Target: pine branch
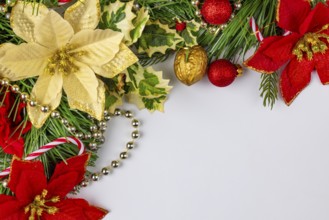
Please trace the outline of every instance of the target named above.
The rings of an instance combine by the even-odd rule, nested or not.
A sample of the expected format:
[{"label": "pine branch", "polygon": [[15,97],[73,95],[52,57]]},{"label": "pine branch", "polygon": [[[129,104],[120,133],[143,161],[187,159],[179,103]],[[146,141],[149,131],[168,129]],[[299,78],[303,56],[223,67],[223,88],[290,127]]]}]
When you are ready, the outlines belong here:
[{"label": "pine branch", "polygon": [[143,54],[138,54],[139,62],[142,66],[150,66],[158,63],[163,62],[168,59],[168,57],[172,54],[170,53],[162,54],[158,53],[154,54],[151,58],[146,54],[145,53]]},{"label": "pine branch", "polygon": [[260,95],[263,99],[263,103],[264,107],[271,107],[272,110],[273,108],[275,103],[278,98],[278,86],[279,76],[277,72],[275,72],[271,74],[262,74],[261,77],[261,82],[259,90],[261,91],[261,94]]}]

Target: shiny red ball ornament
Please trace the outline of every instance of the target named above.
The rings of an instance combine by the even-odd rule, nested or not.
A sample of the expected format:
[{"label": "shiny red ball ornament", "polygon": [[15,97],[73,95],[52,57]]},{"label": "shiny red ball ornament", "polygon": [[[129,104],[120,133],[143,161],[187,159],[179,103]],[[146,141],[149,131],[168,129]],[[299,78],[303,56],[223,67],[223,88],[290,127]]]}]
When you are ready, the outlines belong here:
[{"label": "shiny red ball ornament", "polygon": [[58,0],[58,3],[61,4],[65,4],[71,2],[73,0]]},{"label": "shiny red ball ornament", "polygon": [[206,22],[213,25],[218,25],[226,23],[230,19],[232,12],[233,11],[232,6],[229,0],[205,0],[205,1],[201,9],[201,14]]},{"label": "shiny red ball ornament", "polygon": [[216,86],[219,87],[225,87],[229,85],[234,81],[237,76],[241,75],[242,70],[240,66],[235,65],[228,60],[222,59],[214,61],[210,65],[208,71],[208,77],[211,83]]},{"label": "shiny red ball ornament", "polygon": [[184,22],[178,22],[177,20],[176,24],[175,29],[176,27],[176,31],[182,31],[186,29],[186,23]]}]

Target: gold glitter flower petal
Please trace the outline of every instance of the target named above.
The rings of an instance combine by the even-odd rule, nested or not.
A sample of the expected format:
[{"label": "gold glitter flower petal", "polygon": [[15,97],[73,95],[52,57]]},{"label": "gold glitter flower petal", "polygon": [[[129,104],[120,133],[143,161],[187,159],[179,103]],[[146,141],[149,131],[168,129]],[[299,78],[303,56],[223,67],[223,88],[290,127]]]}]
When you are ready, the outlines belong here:
[{"label": "gold glitter flower petal", "polygon": [[112,60],[104,65],[100,68],[96,67],[92,67],[97,74],[107,78],[112,78],[116,76],[118,74],[122,72],[130,66],[137,62],[139,60],[136,56],[125,44],[121,43],[120,45],[120,49],[119,51]]},{"label": "gold glitter flower petal", "polygon": [[52,49],[60,48],[66,45],[72,37],[74,34],[73,28],[71,26],[67,21],[62,18],[59,14],[54,11],[50,11],[45,17],[38,25],[38,31],[35,32],[35,37],[37,42],[42,45],[48,48],[54,48]]},{"label": "gold glitter flower petal", "polygon": [[48,106],[52,110],[57,108],[58,107],[57,98],[61,93],[63,84],[63,79],[62,74],[56,73],[53,75],[46,73],[42,73],[44,74],[40,75],[37,81],[32,90],[31,97],[33,99],[39,104],[43,106]]},{"label": "gold glitter flower petal", "polygon": [[52,55],[52,51],[46,48],[35,43],[31,43],[27,44],[24,43],[16,46],[11,47],[6,51],[5,56],[1,58],[0,62],[2,67],[9,70],[3,75],[13,81],[15,81],[40,75],[43,73],[45,68],[47,64],[47,59]]},{"label": "gold glitter flower petal", "polygon": [[[33,89],[32,94],[32,98],[36,96],[37,100],[41,100],[41,102],[47,98],[45,97],[49,97],[52,99],[50,105],[49,103],[50,107],[51,110],[56,109],[59,105],[61,101],[62,95],[62,89],[58,92],[55,90],[58,89],[59,83],[55,81],[59,79],[58,77],[50,78],[52,76],[48,74],[44,74],[44,75],[39,77],[37,83]],[[34,127],[39,128],[43,127],[42,126],[46,121],[50,115],[51,111],[44,113],[40,111],[40,107],[32,107],[29,105],[27,105],[27,112],[29,116],[29,118]],[[42,90],[48,93],[47,95],[42,94]],[[47,85],[47,79],[52,80]],[[55,89],[52,94],[49,93],[52,93],[51,89]],[[39,97],[40,93],[43,97]],[[54,82],[54,85],[49,84]],[[48,100],[43,102],[48,103]],[[51,88],[44,88],[48,86]]]},{"label": "gold glitter flower petal", "polygon": [[109,29],[105,30],[100,30],[83,30],[78,33],[74,35],[70,42],[71,45],[78,45],[78,47],[71,52],[81,52],[86,54],[82,56],[78,60],[89,65],[94,65],[101,66],[110,61],[115,55],[119,50],[119,45],[123,38],[123,33],[115,32]]},{"label": "gold glitter flower petal", "polygon": [[10,20],[11,22],[11,26],[16,35],[17,35],[27,42],[34,42],[36,41],[35,36],[35,28],[43,19],[48,13],[49,11],[47,7],[45,5],[31,2],[29,3],[25,1],[18,1],[13,9],[12,8]]},{"label": "gold glitter flower petal", "polygon": [[[32,90],[31,97],[34,100],[40,105],[49,107],[49,110],[54,110],[59,106],[62,95],[62,90],[63,80],[61,74],[55,73],[57,74],[52,75],[45,73],[40,75],[35,85]],[[28,114],[32,124],[36,127],[40,128],[48,118],[51,111],[44,113],[40,111],[40,106],[36,107],[30,107],[28,110]]]},{"label": "gold glitter flower petal", "polygon": [[63,76],[63,87],[68,97],[72,98],[74,100],[81,102],[85,102],[92,105],[92,103],[97,102],[97,92],[98,82],[96,77],[93,71],[86,65],[80,62],[75,62],[76,66],[80,69],[77,72],[66,75]]},{"label": "gold glitter flower petal", "polygon": [[103,112],[105,107],[105,87],[102,81],[98,80],[94,74],[91,75],[93,72],[89,67],[81,63],[79,65],[80,70],[78,73],[67,75],[69,76],[64,77],[64,90],[67,95],[69,104],[72,109],[77,109],[85,112],[89,114],[98,120],[102,120],[103,116]]},{"label": "gold glitter flower petal", "polygon": [[100,7],[99,0],[80,0],[66,10],[64,15],[64,19],[68,21],[72,26],[75,32],[76,33],[80,31],[81,30],[88,29],[92,29],[92,30],[96,28],[99,22],[100,18]]}]

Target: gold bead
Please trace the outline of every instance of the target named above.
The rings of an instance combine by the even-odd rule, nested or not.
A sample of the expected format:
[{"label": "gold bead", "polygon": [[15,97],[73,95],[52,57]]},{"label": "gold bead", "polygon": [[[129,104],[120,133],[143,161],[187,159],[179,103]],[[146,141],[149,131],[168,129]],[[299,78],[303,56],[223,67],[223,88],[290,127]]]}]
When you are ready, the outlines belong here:
[{"label": "gold bead", "polygon": [[131,135],[133,139],[138,139],[140,137],[140,133],[136,130],[134,131],[133,131]]},{"label": "gold bead", "polygon": [[132,118],[133,116],[132,112],[130,111],[126,111],[125,113],[125,117],[128,118]]},{"label": "gold bead", "polygon": [[122,113],[120,109],[115,109],[114,114],[116,116],[120,116]]},{"label": "gold bead", "polygon": [[114,168],[117,168],[120,164],[120,162],[116,160],[115,160],[111,162],[111,166]]},{"label": "gold bead", "polygon": [[94,181],[98,181],[99,179],[99,175],[96,173],[95,173],[91,175],[91,179]]},{"label": "gold bead", "polygon": [[23,92],[24,93],[21,93],[20,97],[22,101],[25,101],[29,99],[29,95],[28,94]]},{"label": "gold bead", "polygon": [[60,113],[56,111],[54,111],[51,113],[51,117],[54,118],[59,118],[60,117]]},{"label": "gold bead", "polygon": [[121,159],[125,159],[128,158],[128,153],[126,152],[122,152],[121,154],[120,152],[120,157]]},{"label": "gold bead", "polygon": [[49,106],[41,106],[40,108],[41,112],[45,113],[49,112],[50,109]]},{"label": "gold bead", "polygon": [[126,148],[130,150],[134,148],[135,147],[133,142],[129,142],[126,144]]},{"label": "gold bead", "polygon": [[33,100],[32,99],[29,103],[30,106],[33,107],[37,106],[37,102]]},{"label": "gold bead", "polygon": [[11,89],[12,92],[17,93],[18,93],[20,89],[18,85],[14,84],[16,85],[12,85],[10,89]]},{"label": "gold bead", "polygon": [[110,172],[108,168],[105,167],[101,169],[103,170],[101,171],[103,175],[108,175]]},{"label": "gold bead", "polygon": [[132,119],[132,123],[131,121],[133,127],[137,128],[137,126],[138,128],[140,124],[139,120],[135,119],[133,121]]},{"label": "gold bead", "polygon": [[1,85],[6,86],[10,85],[9,84],[9,80],[5,78],[1,79]]}]

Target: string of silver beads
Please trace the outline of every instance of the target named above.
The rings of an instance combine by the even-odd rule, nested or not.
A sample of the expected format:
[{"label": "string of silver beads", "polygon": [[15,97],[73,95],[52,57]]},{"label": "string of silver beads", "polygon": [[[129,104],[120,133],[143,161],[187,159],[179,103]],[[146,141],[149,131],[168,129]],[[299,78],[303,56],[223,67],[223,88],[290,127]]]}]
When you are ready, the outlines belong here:
[{"label": "string of silver beads", "polygon": [[86,175],[85,179],[82,181],[80,185],[75,188],[76,192],[80,187],[87,187],[91,182],[95,182],[99,180],[100,180],[101,177],[106,176],[113,172],[113,170],[117,168],[121,165],[123,161],[127,159],[129,156],[130,151],[135,148],[136,141],[140,136],[139,128],[140,126],[140,121],[134,117],[131,111],[126,111],[118,109],[117,108],[111,116],[118,117],[123,117],[129,119],[131,119],[131,126],[133,127],[133,131],[131,133],[131,141],[127,142],[125,147],[123,151],[119,154],[119,158],[112,161],[110,165],[103,167],[99,172],[91,173],[89,174],[91,175]]},{"label": "string of silver beads", "polygon": [[231,17],[228,22],[224,23],[226,24],[216,25],[212,25],[207,23],[203,18],[199,7],[201,5],[199,0],[192,0],[191,3],[195,8],[196,9],[195,14],[201,21],[201,27],[207,30],[211,33],[216,33],[216,34],[220,31],[224,30],[227,26],[229,22],[231,22],[234,18],[238,10],[240,10],[242,6],[241,0],[237,0],[234,4],[234,10],[231,15]]}]

